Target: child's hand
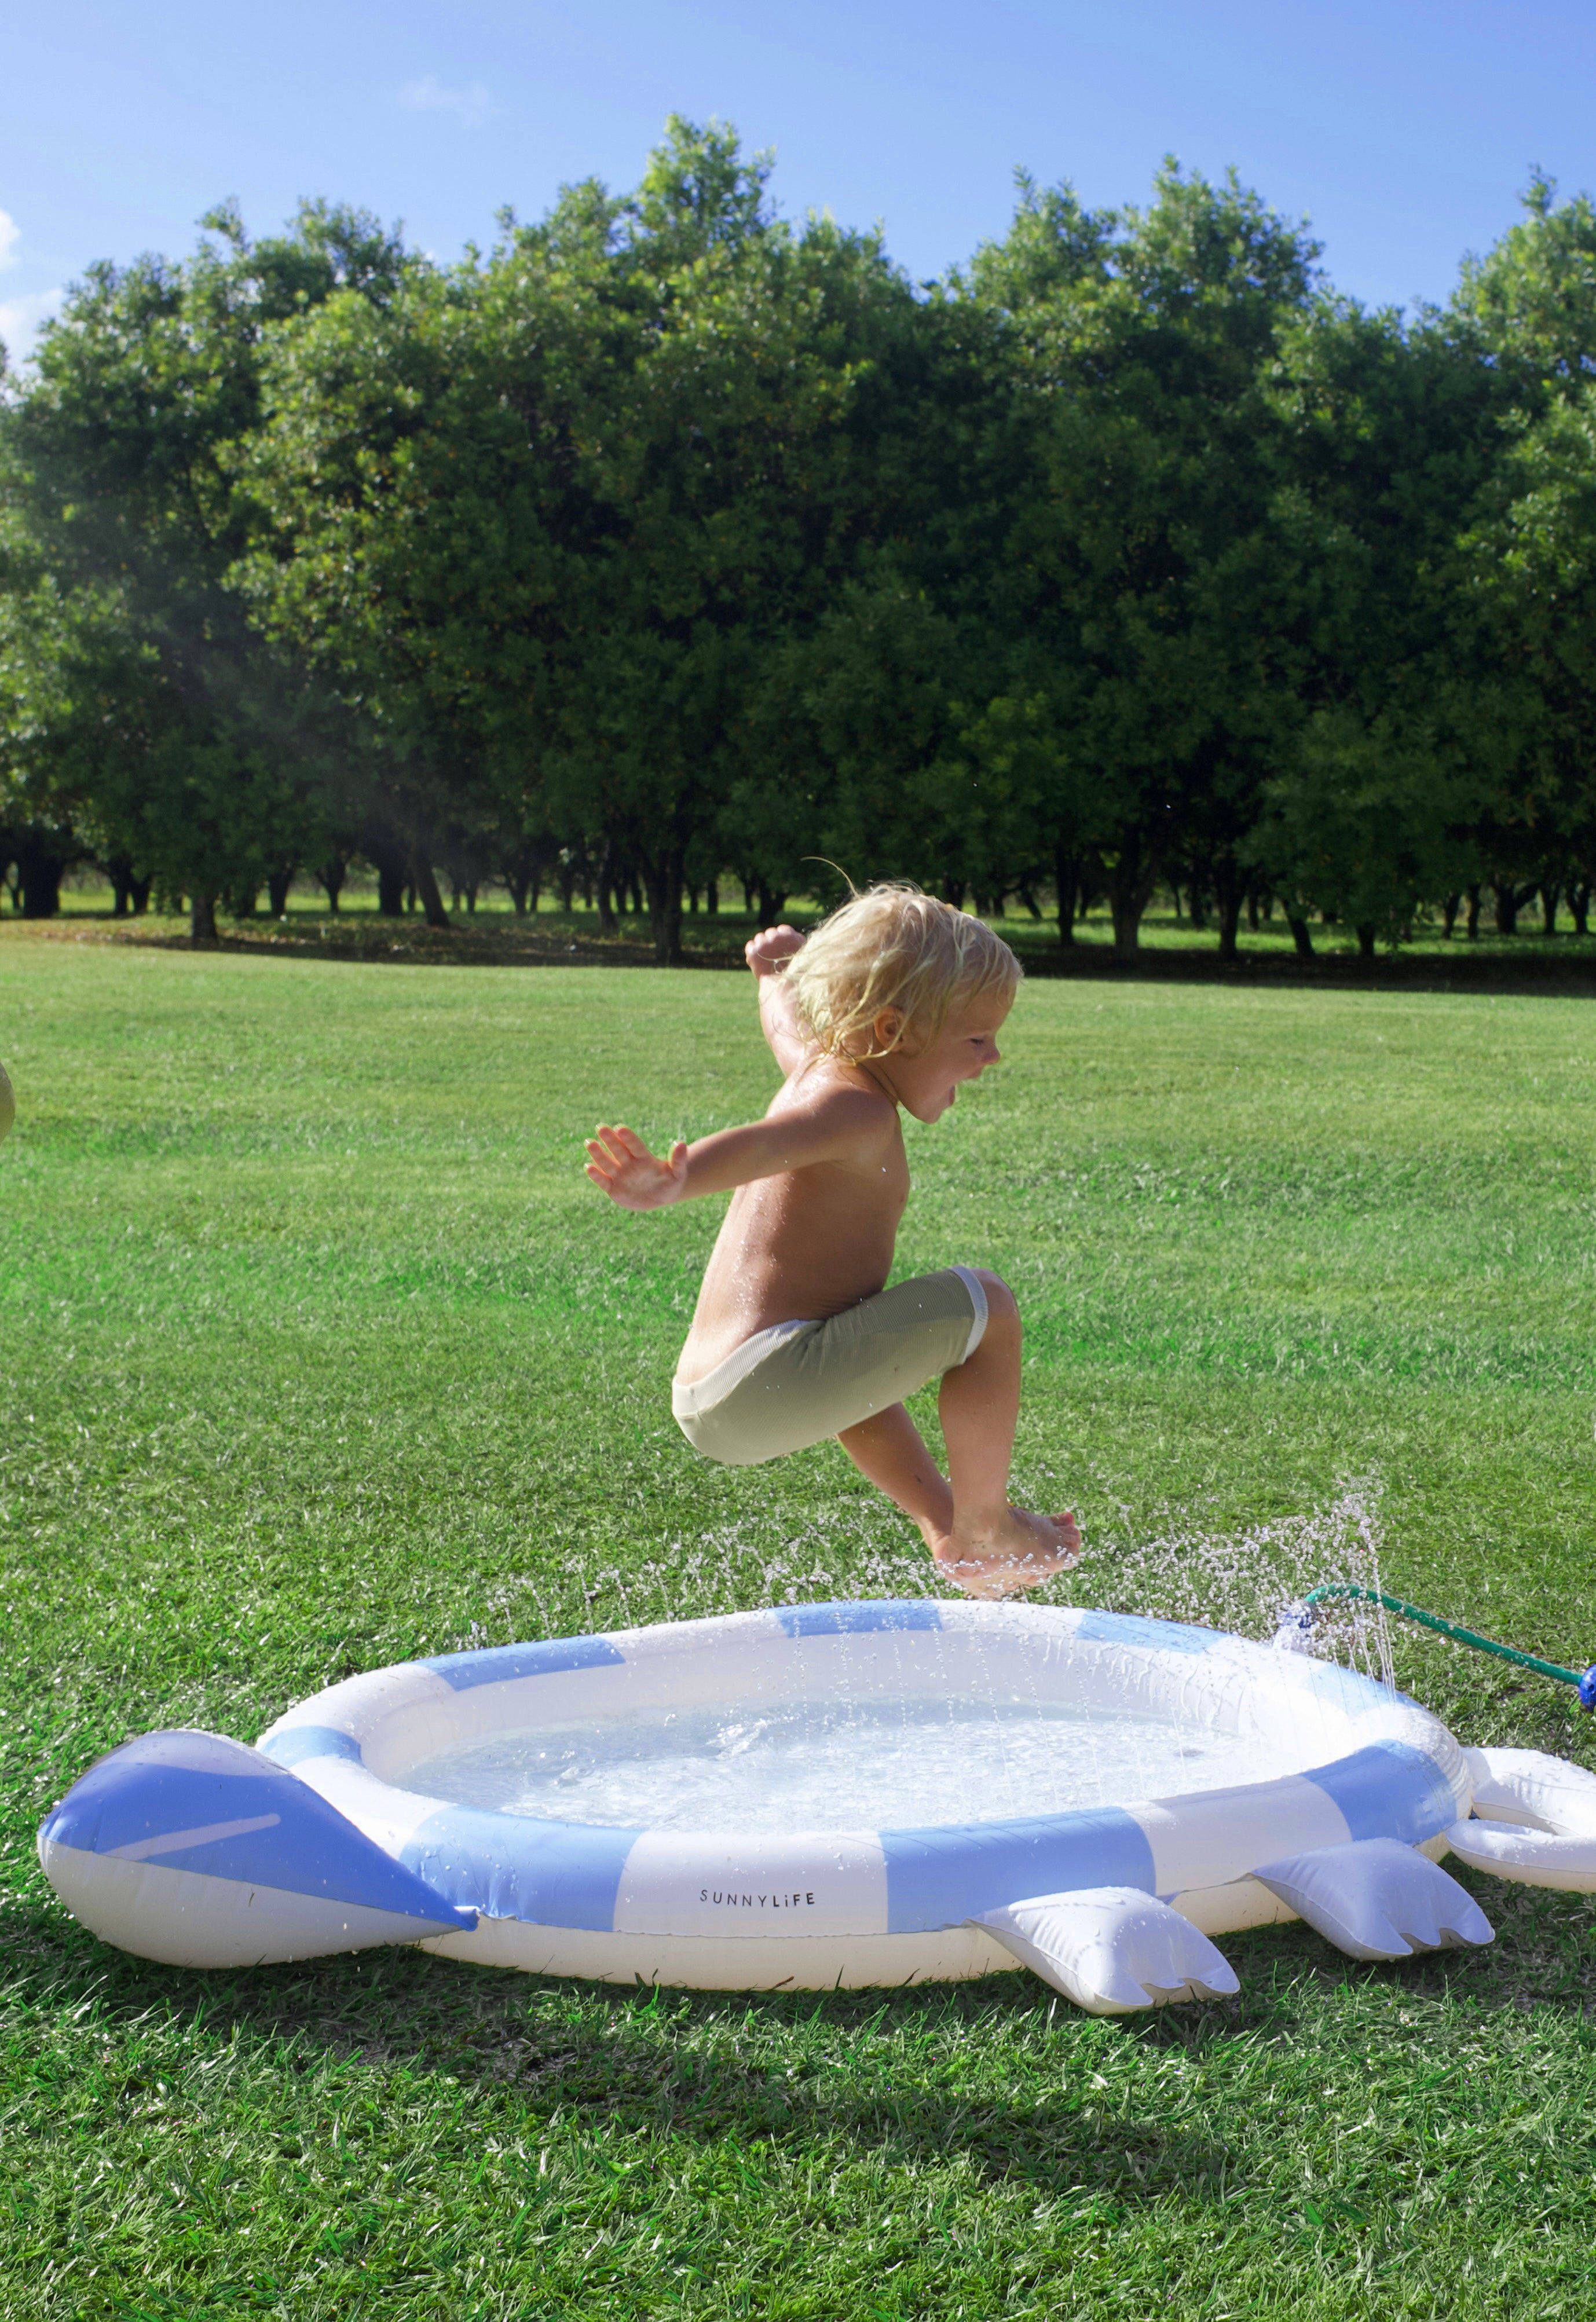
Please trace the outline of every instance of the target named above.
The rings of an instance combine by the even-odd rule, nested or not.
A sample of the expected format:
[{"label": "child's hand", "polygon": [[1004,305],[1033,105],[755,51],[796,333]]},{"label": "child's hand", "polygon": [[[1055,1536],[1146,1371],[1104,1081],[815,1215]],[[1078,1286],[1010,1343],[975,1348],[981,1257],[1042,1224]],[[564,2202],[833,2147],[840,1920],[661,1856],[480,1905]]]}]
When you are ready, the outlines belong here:
[{"label": "child's hand", "polygon": [[669,1204],[683,1197],[687,1182],[687,1145],[678,1139],[666,1160],[654,1156],[629,1128],[601,1125],[585,1147],[590,1156],[585,1174],[622,1208],[641,1211]]},{"label": "child's hand", "polygon": [[745,946],[745,956],[748,965],[757,978],[771,976],[802,948],[806,939],[805,936],[786,923],[762,931]]}]

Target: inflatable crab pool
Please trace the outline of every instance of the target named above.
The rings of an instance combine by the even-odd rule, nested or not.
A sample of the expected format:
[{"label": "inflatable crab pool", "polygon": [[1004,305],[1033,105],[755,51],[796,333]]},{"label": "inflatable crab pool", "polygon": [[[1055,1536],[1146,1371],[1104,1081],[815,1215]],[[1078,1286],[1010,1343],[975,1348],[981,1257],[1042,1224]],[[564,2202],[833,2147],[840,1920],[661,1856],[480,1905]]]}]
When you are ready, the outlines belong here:
[{"label": "inflatable crab pool", "polygon": [[1447,1854],[1508,1879],[1596,1892],[1596,1774],[1535,1752],[1467,1750],[1426,1709],[1356,1672],[1205,1629],[1077,1609],[911,1600],[810,1605],[441,1656],[355,1677],[289,1710],[252,1748],[214,1734],[163,1732],[122,1746],[87,1771],[41,1826],[40,1860],[60,1900],[94,1933],[138,1955],[193,1967],[234,1967],[406,1942],[460,1961],[555,1974],[734,1989],[896,1984],[1029,1966],[1085,2008],[1105,2014],[1237,1989],[1215,1936],[1299,1916],[1353,1957],[1380,1960],[1491,1937],[1480,1906],[1439,1864]]}]

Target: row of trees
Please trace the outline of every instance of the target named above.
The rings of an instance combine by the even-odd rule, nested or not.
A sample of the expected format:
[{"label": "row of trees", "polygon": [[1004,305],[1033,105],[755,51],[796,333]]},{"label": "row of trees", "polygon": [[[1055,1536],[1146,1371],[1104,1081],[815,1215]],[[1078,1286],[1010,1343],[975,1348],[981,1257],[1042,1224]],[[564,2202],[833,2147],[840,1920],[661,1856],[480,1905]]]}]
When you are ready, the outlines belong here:
[{"label": "row of trees", "polygon": [[69,860],[102,862],[124,909],[154,892],[189,899],[195,937],[308,869],[332,901],[356,856],[376,870],[384,910],[501,879],[521,910],[546,878],[581,879],[604,914],[645,900],[662,960],[679,948],[683,900],[734,873],[766,913],[821,878],[809,858],[906,875],[981,908],[1042,898],[1069,943],[1082,897],[1105,896],[1125,954],[1157,884],[1182,886],[1215,914],[1227,951],[1250,900],[1278,900],[1306,951],[1316,914],[1396,942],[1428,912],[1512,928],[1529,899],[1565,897],[1582,929],[1596,864],[1596,212],[1536,179],[1522,216],[1439,311],[1370,313],[1325,287],[1312,241],[1248,191],[1165,169],[1146,207],[1101,211],[1023,181],[1011,232],[937,285],[912,285],[873,236],[779,220],[731,133],[674,122],[635,194],[576,186],[536,225],[504,214],[495,247],[442,266],[359,213],[309,204],[285,236],[256,242],[222,209],[192,259],[93,269],[0,409],[0,846],[23,910],[50,910]]}]

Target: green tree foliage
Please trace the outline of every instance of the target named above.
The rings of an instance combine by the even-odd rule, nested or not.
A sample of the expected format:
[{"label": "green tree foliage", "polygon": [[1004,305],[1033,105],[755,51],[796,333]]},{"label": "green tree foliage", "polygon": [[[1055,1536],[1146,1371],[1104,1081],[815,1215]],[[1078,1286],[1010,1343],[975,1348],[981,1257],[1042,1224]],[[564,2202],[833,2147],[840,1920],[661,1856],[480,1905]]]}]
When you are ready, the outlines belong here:
[{"label": "green tree foliage", "polygon": [[1353,924],[1367,950],[1487,890],[1507,930],[1533,894],[1584,919],[1596,864],[1596,211],[1536,178],[1520,221],[1463,274],[1445,312],[1369,314],[1324,285],[1313,241],[1246,188],[1163,168],[1145,208],[1100,209],[1023,179],[1011,230],[938,285],[910,284],[875,237],[775,213],[767,165],[722,127],[674,120],[634,192],[574,185],[536,224],[504,215],[495,245],[440,266],[362,214],[307,204],[285,235],[257,242],[223,209],[191,259],[93,269],[5,398],[0,434],[0,847],[24,909],[50,910],[66,862],[98,859],[134,906],[150,884],[190,897],[196,937],[305,866],[336,886],[357,852],[377,869],[383,910],[412,890],[442,922],[441,871],[466,899],[496,876],[524,909],[546,879],[594,894],[603,915],[644,896],[661,960],[677,955],[683,900],[735,873],[767,916],[797,887],[894,872],[985,910],[1050,896],[1067,943],[1083,897],[1106,896],[1124,955],[1160,882],[1214,909],[1229,953],[1249,898],[1282,900],[1304,951],[1315,913]]},{"label": "green tree foliage", "polygon": [[978,754],[1016,781],[1052,852],[1061,898],[1088,853],[1111,898],[1117,949],[1130,955],[1153,885],[1195,851],[1220,896],[1224,940],[1233,946],[1244,882],[1242,854],[1295,678],[1295,544],[1275,506],[1289,473],[1264,381],[1282,330],[1311,297],[1316,247],[1232,181],[1218,188],[1169,164],[1146,210],[1090,215],[1066,192],[1041,198],[1027,186],[1009,242],[977,255],[963,294],[1001,315],[1000,356],[1014,382],[1010,516],[1001,544],[998,622],[1014,676],[971,728]]},{"label": "green tree foliage", "polygon": [[59,736],[63,806],[98,828],[104,845],[192,901],[196,938],[214,935],[217,897],[256,889],[270,868],[316,842],[334,748],[326,711],[301,672],[261,637],[230,575],[252,535],[256,512],[237,484],[231,450],[259,425],[261,351],[272,328],[348,282],[375,299],[387,296],[401,264],[397,244],[368,218],[307,205],[291,236],[252,245],[230,210],[206,220],[212,238],[182,267],[153,259],[94,269],[45,336],[33,381],[8,413],[9,498],[48,562],[63,609],[59,671],[69,729]]},{"label": "green tree foliage", "polygon": [[818,220],[795,234],[767,211],[763,161],[744,162],[729,133],[675,123],[636,197],[619,201],[592,183],[571,190],[538,227],[507,226],[491,256],[451,273],[417,271],[385,308],[344,293],[278,333],[267,374],[267,419],[251,443],[246,477],[269,524],[240,571],[268,631],[314,661],[390,734],[395,761],[427,768],[434,792],[492,850],[573,836],[647,885],[661,957],[675,955],[684,871],[733,800],[771,776],[769,696],[789,672],[788,644],[812,625],[838,587],[879,498],[866,416],[869,372],[913,331],[913,300],[876,245]]},{"label": "green tree foliage", "polygon": [[1518,909],[1537,890],[1554,901],[1562,882],[1582,926],[1596,864],[1596,211],[1586,196],[1559,206],[1552,182],[1537,175],[1527,198],[1525,217],[1484,260],[1466,263],[1450,321],[1456,337],[1493,384],[1500,450],[1481,485],[1463,544],[1469,562],[1467,598],[1476,624],[1475,659],[1489,659],[1504,698],[1502,763],[1481,816],[1481,855],[1495,889],[1498,924],[1510,931]]}]

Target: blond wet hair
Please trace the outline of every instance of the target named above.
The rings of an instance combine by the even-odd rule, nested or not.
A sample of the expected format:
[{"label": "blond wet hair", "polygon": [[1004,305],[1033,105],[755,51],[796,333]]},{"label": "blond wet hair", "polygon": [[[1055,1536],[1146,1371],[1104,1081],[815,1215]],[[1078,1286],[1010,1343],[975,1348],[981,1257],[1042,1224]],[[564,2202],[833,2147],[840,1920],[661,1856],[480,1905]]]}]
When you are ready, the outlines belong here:
[{"label": "blond wet hair", "polygon": [[[1011,999],[1023,972],[1011,948],[984,922],[906,882],[884,882],[856,891],[819,926],[785,967],[784,976],[804,1025],[821,1053],[866,1059],[887,1056],[911,1036],[919,1043],[935,1036],[950,1015],[987,997]],[[874,1027],[887,1010],[901,1011],[897,1029],[885,1046],[876,1046]]]}]

